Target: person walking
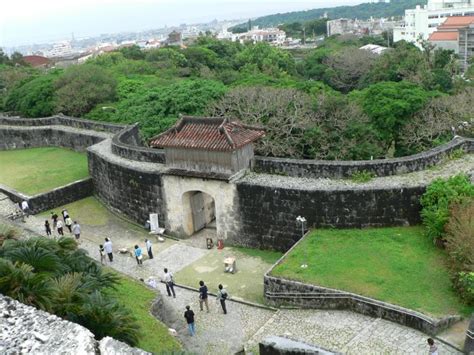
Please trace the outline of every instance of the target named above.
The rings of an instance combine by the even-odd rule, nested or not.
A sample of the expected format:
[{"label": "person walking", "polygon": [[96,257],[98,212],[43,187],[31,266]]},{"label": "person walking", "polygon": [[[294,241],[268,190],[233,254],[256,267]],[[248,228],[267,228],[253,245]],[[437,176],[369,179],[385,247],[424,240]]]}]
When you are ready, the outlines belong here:
[{"label": "person walking", "polygon": [[30,208],[28,202],[25,200],[24,199],[21,203],[21,208],[23,212],[26,216],[28,218],[30,214]]},{"label": "person walking", "polygon": [[220,303],[224,314],[227,314],[226,303],[225,304],[227,297],[228,299],[228,294],[226,290],[224,289],[222,284],[219,284],[218,287],[217,299]]},{"label": "person walking", "polygon": [[200,287],[199,288],[199,300],[200,310],[203,311],[203,303],[205,304],[207,312],[209,312],[208,297],[208,289],[204,282],[204,281],[201,280],[199,283]]},{"label": "person walking", "polygon": [[45,225],[45,231],[47,236],[51,236],[52,232],[51,234],[51,228],[50,224],[48,220],[45,220],[44,227]]},{"label": "person walking", "polygon": [[56,229],[57,225],[58,217],[57,213],[53,211],[52,213],[51,211],[51,218],[53,222],[53,229]]},{"label": "person walking", "polygon": [[194,336],[195,334],[194,312],[191,310],[189,305],[186,306],[186,312],[185,310],[184,316],[187,322],[190,336]]},{"label": "person walking", "polygon": [[61,212],[64,222],[65,222],[66,218],[69,217],[68,211],[65,209],[64,208]]},{"label": "person walking", "polygon": [[146,247],[149,258],[149,259],[153,259],[152,246],[152,244],[150,240],[146,239],[145,238]]},{"label": "person walking", "polygon": [[135,254],[136,260],[138,265],[142,265],[142,261],[143,257],[141,248],[137,245],[135,245]]},{"label": "person walking", "polygon": [[74,221],[73,225],[72,226],[72,232],[74,235],[76,240],[78,241],[80,238],[81,230],[81,226],[76,222],[78,221]]},{"label": "person walking", "polygon": [[101,265],[105,265],[105,251],[103,246],[102,244],[100,245],[99,246],[100,259]]},{"label": "person walking", "polygon": [[164,270],[164,275],[163,280],[165,283],[168,296],[171,296],[171,292],[172,293],[174,298],[176,298],[176,295],[174,289],[174,283],[173,276],[171,272],[170,273],[166,267]]},{"label": "person walking", "polygon": [[68,229],[71,234],[72,232],[72,224],[73,224],[72,220],[68,215],[65,220],[65,224]]},{"label": "person walking", "polygon": [[427,342],[429,346],[429,355],[438,355],[438,348],[435,344],[433,339],[428,337]]},{"label": "person walking", "polygon": [[64,236],[63,227],[63,222],[60,220],[58,220],[57,223],[57,230],[58,234]]},{"label": "person walking", "polygon": [[110,239],[106,237],[105,239],[104,248],[105,251],[108,257],[110,262],[113,262],[113,252],[112,243]]}]

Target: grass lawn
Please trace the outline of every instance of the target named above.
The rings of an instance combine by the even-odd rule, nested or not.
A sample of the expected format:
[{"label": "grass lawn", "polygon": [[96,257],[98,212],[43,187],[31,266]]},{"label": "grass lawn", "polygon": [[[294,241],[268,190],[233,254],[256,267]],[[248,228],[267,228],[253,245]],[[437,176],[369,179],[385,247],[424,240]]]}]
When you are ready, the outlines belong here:
[{"label": "grass lawn", "polygon": [[[181,344],[173,336],[169,335],[167,326],[156,319],[150,312],[151,303],[156,298],[156,294],[151,290],[142,284],[124,276],[118,274],[121,280],[116,290],[110,291],[109,294],[117,300],[121,304],[132,312],[137,319],[141,329],[141,338],[138,347],[149,352],[157,354],[182,350]],[[109,268],[109,272],[116,272]]]},{"label": "grass lawn", "polygon": [[28,195],[32,195],[48,191],[53,189],[84,178],[88,177],[88,167],[86,154],[76,152],[68,149],[52,147],[0,151],[0,183],[10,187]]},{"label": "grass lawn", "polygon": [[[263,303],[263,275],[282,254],[277,252],[272,252],[246,248],[234,248],[226,247],[223,252],[214,248],[210,253],[181,270],[174,275],[177,283],[197,288],[200,280],[205,281],[210,291],[216,293],[218,284],[222,283],[229,293],[231,297],[238,298],[257,303]],[[234,274],[225,273],[223,261],[227,256],[232,256],[236,258],[237,272]]]},{"label": "grass lawn", "polygon": [[78,220],[80,224],[92,226],[103,226],[107,225],[110,219],[113,215],[98,201],[95,197],[91,196],[57,208],[52,210],[40,213],[40,215],[49,218],[50,216],[50,212],[55,211],[61,217],[60,213],[62,209],[67,209],[70,215],[73,220]]},{"label": "grass lawn", "polygon": [[[449,274],[445,264],[446,258],[444,251],[437,249],[427,237],[423,236],[423,227],[402,227],[398,228],[380,228],[356,230],[315,230],[273,270],[272,275],[352,292],[388,302],[436,316],[451,314],[462,314],[467,315],[474,310],[463,305],[457,297],[451,286]],[[308,268],[303,270],[300,266],[305,258],[305,252],[307,256]]]}]

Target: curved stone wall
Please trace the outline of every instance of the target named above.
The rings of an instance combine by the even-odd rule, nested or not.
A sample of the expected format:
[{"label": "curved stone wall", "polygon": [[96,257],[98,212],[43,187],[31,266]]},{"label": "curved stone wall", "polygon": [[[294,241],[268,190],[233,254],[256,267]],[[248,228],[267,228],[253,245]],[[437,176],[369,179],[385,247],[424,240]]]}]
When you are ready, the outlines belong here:
[{"label": "curved stone wall", "polygon": [[[276,175],[251,173],[229,182],[236,193],[228,198],[233,203],[224,210],[215,212],[222,217],[221,235],[229,244],[275,249],[285,251],[301,238],[300,227],[294,218],[299,215],[305,216],[309,227],[348,227],[355,228],[418,224],[420,220],[419,212],[420,208],[419,199],[426,187],[434,178],[451,176],[457,171],[474,172],[474,157],[469,154],[465,168],[447,166],[443,168],[398,176],[376,178],[373,182],[359,185],[343,180],[318,179],[313,177],[316,173],[309,172],[310,177],[290,177],[301,173],[298,161],[284,160],[286,164],[294,164],[296,170],[292,173]],[[180,177],[166,179],[168,170],[164,163],[163,151],[142,147],[137,125],[129,126],[110,125],[60,116],[36,120],[9,118],[0,118],[0,149],[55,145],[81,150],[88,148],[89,170],[93,183],[95,194],[109,206],[123,213],[142,225],[149,217],[149,213],[159,213],[160,222],[170,231],[178,224],[176,206],[169,202],[174,190],[164,183],[172,180],[184,191],[192,181],[194,190],[198,190],[195,185],[211,186],[206,178],[193,178]],[[403,162],[415,162],[417,167],[431,164],[455,149],[473,150],[473,140],[458,138],[450,143],[419,155],[386,162],[370,162],[385,172],[384,164],[393,165],[386,170],[390,174],[398,169],[410,169]],[[336,176],[348,174],[340,171],[341,166],[364,166],[365,162],[325,162],[335,170],[328,172]],[[105,131],[93,131],[76,127],[102,127]],[[19,127],[30,123],[32,127]],[[171,222],[167,219],[170,215],[174,216]],[[420,174],[429,177],[420,179]],[[262,163],[264,158],[256,158]]]},{"label": "curved stone wall", "polygon": [[78,118],[71,117],[60,114],[54,116],[42,118],[27,118],[0,116],[0,125],[30,127],[37,126],[44,126],[59,125],[77,128],[114,133],[118,133],[126,127],[125,125],[94,121]]},{"label": "curved stone wall", "polygon": [[133,125],[134,126],[124,128],[121,132],[114,136],[112,140],[112,149],[113,153],[122,157],[132,160],[165,164],[165,158],[164,151],[156,149],[145,147],[141,144],[141,139],[139,133],[139,129],[137,124]]},{"label": "curved stone wall", "polygon": [[461,149],[466,152],[470,152],[474,151],[474,139],[470,139],[457,137],[450,142],[421,153],[401,158],[387,159],[382,159],[363,161],[338,161],[304,160],[262,157],[258,156],[255,159],[255,171],[265,173],[291,176],[295,177],[322,178],[341,178],[350,177],[355,173],[363,171],[367,171],[379,177],[395,175],[424,170],[439,163],[449,154],[454,150]]}]

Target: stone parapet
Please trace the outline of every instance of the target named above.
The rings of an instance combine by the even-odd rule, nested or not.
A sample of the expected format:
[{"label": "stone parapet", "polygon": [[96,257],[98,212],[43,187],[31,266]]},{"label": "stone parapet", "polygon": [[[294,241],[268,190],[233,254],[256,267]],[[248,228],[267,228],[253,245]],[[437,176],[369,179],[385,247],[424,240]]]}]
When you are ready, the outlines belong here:
[{"label": "stone parapet", "polygon": [[297,246],[310,233],[307,233],[300,241],[292,246],[264,275],[264,296],[268,304],[275,307],[288,306],[303,308],[308,308],[338,310],[349,310],[366,315],[384,319],[410,327],[431,335],[434,335],[447,328],[462,319],[457,315],[452,315],[437,319],[431,317],[416,311],[349,292],[320,286],[282,278],[271,274],[274,268],[282,262]]},{"label": "stone parapet", "polygon": [[334,178],[338,179],[350,177],[355,173],[365,171],[379,177],[402,174],[424,170],[435,165],[440,162],[448,155],[455,150],[461,149],[467,152],[474,152],[474,139],[456,137],[450,142],[421,153],[404,157],[391,159],[381,159],[362,161],[335,161],[313,160],[305,160],[278,158],[263,157],[259,156],[255,157],[255,162],[254,169],[256,172],[297,177],[316,178]]},{"label": "stone parapet", "polygon": [[91,178],[87,178],[85,179],[76,181],[66,185],[51,190],[46,192],[31,196],[27,195],[5,186],[0,185],[0,191],[9,197],[13,201],[19,203],[24,200],[28,202],[31,212],[35,214],[49,210],[84,198],[93,195],[93,183]]},{"label": "stone parapet", "polygon": [[150,148],[141,145],[141,140],[139,134],[139,129],[137,124],[125,128],[119,133],[114,136],[112,140],[112,152],[117,155],[127,159],[146,162],[150,162],[164,164],[165,162],[165,155],[163,150]]}]

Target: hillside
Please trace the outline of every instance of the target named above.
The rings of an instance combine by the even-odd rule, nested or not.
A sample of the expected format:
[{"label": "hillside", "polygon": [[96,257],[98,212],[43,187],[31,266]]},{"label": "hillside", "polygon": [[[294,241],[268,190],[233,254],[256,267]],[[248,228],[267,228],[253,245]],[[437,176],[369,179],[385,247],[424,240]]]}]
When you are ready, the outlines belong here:
[{"label": "hillside", "polygon": [[[343,6],[315,9],[303,11],[298,11],[285,13],[281,13],[260,17],[252,21],[252,26],[267,27],[273,27],[284,23],[303,22],[319,18],[327,12],[329,19],[344,18],[353,18],[366,19],[371,17],[380,17],[403,16],[405,9],[413,8],[417,5],[423,5],[428,2],[425,0],[392,0],[392,3],[366,3],[353,6]],[[239,25],[235,26],[230,29],[234,32],[241,32],[246,30],[248,25],[247,22]]]}]

